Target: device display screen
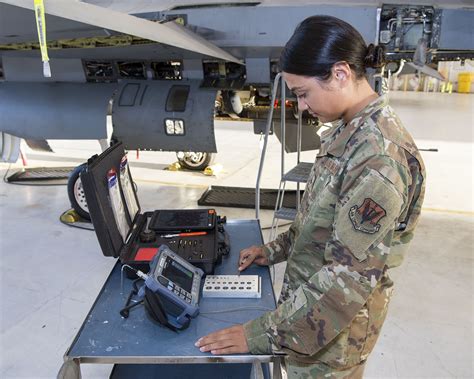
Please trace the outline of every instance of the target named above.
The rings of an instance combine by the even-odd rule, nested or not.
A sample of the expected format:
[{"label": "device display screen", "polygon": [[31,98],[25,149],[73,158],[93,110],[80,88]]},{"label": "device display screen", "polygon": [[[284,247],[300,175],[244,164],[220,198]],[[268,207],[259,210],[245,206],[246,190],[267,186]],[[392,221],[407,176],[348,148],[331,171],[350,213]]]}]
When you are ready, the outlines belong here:
[{"label": "device display screen", "polygon": [[215,210],[199,209],[194,210],[163,210],[155,211],[151,220],[149,227],[154,230],[181,230],[185,229],[194,230],[210,229],[214,227],[215,223]]},{"label": "device display screen", "polygon": [[162,275],[189,293],[191,293],[194,273],[169,257],[167,257],[165,262],[163,272],[162,270]]}]

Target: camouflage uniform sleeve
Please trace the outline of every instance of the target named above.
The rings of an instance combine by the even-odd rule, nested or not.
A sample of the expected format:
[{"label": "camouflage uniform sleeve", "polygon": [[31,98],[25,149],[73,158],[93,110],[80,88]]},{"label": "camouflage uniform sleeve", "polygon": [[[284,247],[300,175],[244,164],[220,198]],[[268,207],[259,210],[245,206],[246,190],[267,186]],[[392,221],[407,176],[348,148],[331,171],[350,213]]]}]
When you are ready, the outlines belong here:
[{"label": "camouflage uniform sleeve", "polygon": [[289,252],[293,242],[294,238],[294,224],[292,224],[289,229],[289,230],[285,232],[278,235],[276,239],[268,243],[263,246],[264,251],[269,261],[270,265],[278,263],[287,260]]},{"label": "camouflage uniform sleeve", "polygon": [[311,356],[317,353],[335,338],[341,331],[347,327],[366,302],[386,268],[386,261],[394,231],[406,199],[407,174],[401,166],[389,158],[382,156],[365,163],[362,171],[359,164],[357,176],[345,174],[335,211],[335,216],[332,235],[324,250],[325,265],[311,276],[308,281],[294,290],[289,298],[278,306],[276,310],[243,324],[250,352],[255,354],[272,353],[285,353],[295,356]]}]

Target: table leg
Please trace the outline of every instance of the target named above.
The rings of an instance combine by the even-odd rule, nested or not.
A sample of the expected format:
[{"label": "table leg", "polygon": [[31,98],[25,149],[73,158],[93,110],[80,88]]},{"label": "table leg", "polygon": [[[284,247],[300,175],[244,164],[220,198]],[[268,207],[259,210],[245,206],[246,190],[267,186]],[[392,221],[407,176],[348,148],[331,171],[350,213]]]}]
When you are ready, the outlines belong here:
[{"label": "table leg", "polygon": [[284,356],[276,356],[273,362],[273,379],[288,379],[287,369],[286,368],[286,364]]},{"label": "table leg", "polygon": [[68,360],[64,362],[59,371],[57,377],[57,379],[82,379],[82,378],[79,361],[74,359],[72,360]]},{"label": "table leg", "polygon": [[262,363],[259,361],[257,360],[252,363],[252,366],[250,375],[250,379],[265,379],[264,376],[262,367]]}]

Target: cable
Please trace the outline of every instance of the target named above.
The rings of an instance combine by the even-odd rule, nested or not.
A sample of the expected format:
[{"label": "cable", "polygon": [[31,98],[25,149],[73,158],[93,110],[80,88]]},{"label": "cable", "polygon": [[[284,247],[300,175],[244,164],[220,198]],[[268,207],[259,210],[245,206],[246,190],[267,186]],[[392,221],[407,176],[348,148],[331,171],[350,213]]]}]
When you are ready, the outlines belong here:
[{"label": "cable", "polygon": [[[138,283],[144,280],[140,277],[133,281],[132,285],[133,289],[131,290],[127,299],[124,307],[119,311],[120,315],[124,318],[128,318],[130,310],[135,307],[144,303],[143,299],[138,300],[133,300],[134,296],[138,295],[140,289],[138,287]],[[140,272],[139,270],[136,270],[132,267],[128,265],[124,265],[121,270],[122,275],[123,271],[124,266],[130,268],[135,271]],[[121,276],[121,285],[123,285],[122,280],[123,282],[123,275]],[[123,288],[121,288],[122,295],[123,297]]]},{"label": "cable", "polygon": [[215,321],[226,323],[232,325],[238,325],[242,323],[233,322],[226,320],[219,319],[211,317],[207,317],[207,316],[203,314],[199,314],[199,316],[210,320]]},{"label": "cable", "polygon": [[413,23],[408,29],[403,32],[403,36],[405,36],[415,25],[415,23]]},{"label": "cable", "polygon": [[225,313],[242,311],[251,310],[255,310],[270,311],[274,310],[273,308],[263,307],[259,307],[255,306],[255,307],[232,308],[230,309],[214,311],[202,313],[200,313],[200,315],[204,315],[215,314]]},{"label": "cable", "polygon": [[121,293],[123,297],[123,278],[124,268],[128,268],[132,270],[135,274],[138,270],[127,264],[123,264],[121,268],[120,283]]},{"label": "cable", "polygon": [[123,278],[124,268],[127,268],[132,270],[138,277],[138,278],[134,280],[133,284],[133,288],[138,294],[137,282],[143,280],[143,281],[147,279],[149,275],[147,275],[141,271],[127,264],[123,264],[121,268],[121,274],[120,278],[121,288],[121,293],[123,297]]},{"label": "cable", "polygon": [[[278,226],[278,227],[282,227],[287,226],[292,224],[294,222],[290,222],[283,224]],[[272,229],[272,226],[267,226],[269,227],[262,227],[261,230],[265,230]]]}]

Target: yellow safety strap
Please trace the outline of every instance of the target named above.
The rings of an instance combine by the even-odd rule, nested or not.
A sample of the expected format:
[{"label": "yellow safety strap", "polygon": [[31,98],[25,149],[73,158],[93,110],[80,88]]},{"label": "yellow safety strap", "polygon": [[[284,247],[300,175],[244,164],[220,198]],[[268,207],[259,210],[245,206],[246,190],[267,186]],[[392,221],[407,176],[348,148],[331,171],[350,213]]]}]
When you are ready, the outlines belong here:
[{"label": "yellow safety strap", "polygon": [[38,34],[41,53],[43,64],[43,73],[44,77],[51,77],[51,73],[47,48],[46,35],[46,25],[44,8],[44,4],[43,0],[34,0],[34,7]]}]

